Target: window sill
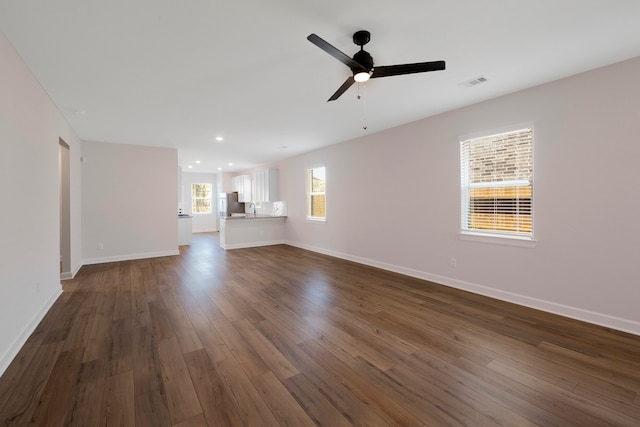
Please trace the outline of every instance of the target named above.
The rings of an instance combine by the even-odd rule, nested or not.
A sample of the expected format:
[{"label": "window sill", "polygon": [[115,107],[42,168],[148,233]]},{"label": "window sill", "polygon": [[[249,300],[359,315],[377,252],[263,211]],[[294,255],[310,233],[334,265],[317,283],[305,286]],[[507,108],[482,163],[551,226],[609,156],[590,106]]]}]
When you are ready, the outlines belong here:
[{"label": "window sill", "polygon": [[508,236],[501,236],[478,233],[462,232],[458,234],[460,240],[503,245],[532,248],[537,245],[537,241],[526,237]]},{"label": "window sill", "polygon": [[306,217],[307,222],[316,223],[326,223],[326,218],[307,217]]}]

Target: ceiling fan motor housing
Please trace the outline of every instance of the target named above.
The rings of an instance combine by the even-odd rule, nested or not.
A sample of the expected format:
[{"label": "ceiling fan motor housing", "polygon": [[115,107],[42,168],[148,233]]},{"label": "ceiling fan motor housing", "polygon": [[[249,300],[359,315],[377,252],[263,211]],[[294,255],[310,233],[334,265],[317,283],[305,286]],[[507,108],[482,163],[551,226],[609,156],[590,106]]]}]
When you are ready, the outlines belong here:
[{"label": "ceiling fan motor housing", "polygon": [[[371,71],[373,67],[373,59],[369,53],[363,50],[359,50],[353,57],[353,60],[357,62],[363,66],[367,71]],[[362,71],[362,70],[351,68],[354,73]]]}]

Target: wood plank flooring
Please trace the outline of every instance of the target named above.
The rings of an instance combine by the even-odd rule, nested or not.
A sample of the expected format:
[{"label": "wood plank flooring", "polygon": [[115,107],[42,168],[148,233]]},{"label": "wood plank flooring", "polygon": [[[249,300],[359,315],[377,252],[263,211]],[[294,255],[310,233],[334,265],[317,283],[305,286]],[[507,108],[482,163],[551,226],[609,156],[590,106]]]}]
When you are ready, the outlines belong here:
[{"label": "wood plank flooring", "polygon": [[191,246],[182,246],[180,256],[84,266],[75,279],[63,283],[64,291],[0,380],[0,425],[77,426],[481,426],[640,426],[640,337],[614,331],[283,245],[230,251],[220,250],[216,233],[195,234]]}]

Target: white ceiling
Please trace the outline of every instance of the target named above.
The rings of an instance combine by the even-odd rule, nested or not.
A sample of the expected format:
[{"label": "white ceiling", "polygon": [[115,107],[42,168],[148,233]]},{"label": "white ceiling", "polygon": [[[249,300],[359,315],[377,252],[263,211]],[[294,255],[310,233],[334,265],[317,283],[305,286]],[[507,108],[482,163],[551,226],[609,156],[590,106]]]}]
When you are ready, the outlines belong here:
[{"label": "white ceiling", "polygon": [[[193,171],[241,170],[353,138],[640,55],[640,0],[322,0],[227,1],[215,0],[54,0],[1,0],[0,5],[0,27],[83,141],[88,140],[179,148],[179,164]],[[325,102],[350,74],[348,68],[305,39],[313,32],[350,56],[358,50],[351,35],[362,28],[372,32],[371,41],[365,48],[379,65],[446,60],[447,71],[374,79],[367,83],[363,99],[357,101],[358,85],[354,86],[335,102]],[[484,84],[463,89],[458,84],[482,76],[488,79]],[[214,140],[219,134],[226,139],[221,143]]]}]

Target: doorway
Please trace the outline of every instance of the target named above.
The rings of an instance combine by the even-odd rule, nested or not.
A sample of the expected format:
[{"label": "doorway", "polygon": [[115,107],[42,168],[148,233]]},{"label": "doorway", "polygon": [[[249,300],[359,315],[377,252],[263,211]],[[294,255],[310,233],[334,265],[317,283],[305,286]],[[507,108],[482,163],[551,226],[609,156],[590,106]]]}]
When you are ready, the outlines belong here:
[{"label": "doorway", "polygon": [[59,139],[59,191],[60,225],[60,276],[61,280],[72,278],[71,265],[71,247],[70,192],[70,147],[61,139]]}]

